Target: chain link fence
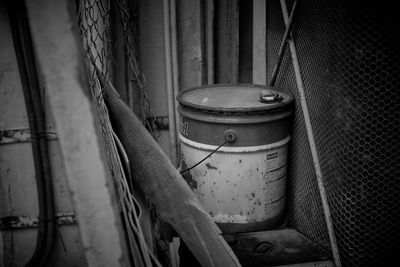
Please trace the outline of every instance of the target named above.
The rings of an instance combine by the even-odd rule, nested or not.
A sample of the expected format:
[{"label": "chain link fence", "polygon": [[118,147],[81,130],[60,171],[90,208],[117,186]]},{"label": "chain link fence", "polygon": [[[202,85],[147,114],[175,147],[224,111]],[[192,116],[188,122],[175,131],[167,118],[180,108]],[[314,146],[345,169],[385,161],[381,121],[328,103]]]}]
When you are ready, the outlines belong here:
[{"label": "chain link fence", "polygon": [[137,54],[134,50],[135,45],[133,37],[134,33],[128,3],[124,0],[113,1],[101,0],[77,0],[78,21],[86,63],[93,103],[97,114],[98,125],[105,148],[112,179],[114,184],[115,193],[120,210],[123,224],[126,234],[131,261],[136,266],[160,266],[152,251],[147,245],[139,220],[141,213],[140,206],[131,192],[132,187],[128,160],[121,144],[113,131],[105,102],[104,103],[105,90],[115,90],[111,84],[112,72],[111,68],[112,56],[112,46],[110,28],[110,14],[111,4],[120,14],[124,40],[124,47],[129,63],[128,68],[129,80],[136,84],[135,89],[140,90],[141,106],[140,117],[149,130],[154,132],[154,125],[150,125],[148,118],[152,115],[145,91],[145,80],[137,60]]},{"label": "chain link fence", "polygon": [[[302,73],[325,184],[342,261],[345,266],[398,266],[398,252],[400,236],[400,207],[399,203],[400,191],[399,129],[400,107],[400,26],[394,7],[378,1],[311,1],[301,1],[293,30]],[[296,96],[296,111],[290,157],[290,170],[288,182],[288,211],[290,225],[329,250],[329,241],[310,152],[289,51],[286,51],[276,86]],[[267,1],[267,50],[268,74],[272,71],[279,45],[285,29],[278,1]]]}]

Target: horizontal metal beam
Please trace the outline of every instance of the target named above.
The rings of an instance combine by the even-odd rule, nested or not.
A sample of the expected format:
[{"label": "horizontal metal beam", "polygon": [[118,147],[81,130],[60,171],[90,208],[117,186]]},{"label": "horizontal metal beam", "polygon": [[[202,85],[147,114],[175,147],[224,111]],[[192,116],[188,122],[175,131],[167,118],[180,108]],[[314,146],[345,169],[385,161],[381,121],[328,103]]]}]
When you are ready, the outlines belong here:
[{"label": "horizontal metal beam", "polygon": [[10,129],[0,130],[0,145],[4,144],[8,144],[19,143],[29,142],[34,138],[44,138],[48,140],[56,140],[57,136],[55,132],[45,132],[34,134],[32,134],[28,128],[25,128],[21,129]]},{"label": "horizontal metal beam", "polygon": [[[0,218],[0,229],[3,230],[13,230],[18,229],[35,228],[37,227],[39,222],[39,218],[35,216],[8,216]],[[59,225],[67,225],[76,224],[77,222],[76,217],[74,213],[70,212],[71,213],[56,213],[55,216],[56,223]]]}]

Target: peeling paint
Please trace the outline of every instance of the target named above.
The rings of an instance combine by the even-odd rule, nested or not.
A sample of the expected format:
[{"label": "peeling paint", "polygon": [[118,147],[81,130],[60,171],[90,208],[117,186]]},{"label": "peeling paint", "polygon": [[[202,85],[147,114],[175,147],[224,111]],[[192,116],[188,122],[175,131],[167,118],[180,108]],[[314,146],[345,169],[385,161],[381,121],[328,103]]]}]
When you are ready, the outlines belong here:
[{"label": "peeling paint", "polygon": [[209,169],[213,169],[217,170],[218,168],[214,166],[209,163],[206,163],[205,166]]},{"label": "peeling paint", "polygon": [[[6,130],[0,130],[0,144],[8,144],[17,143],[30,142],[32,138],[32,134],[31,134],[29,129],[10,129]],[[56,139],[56,133],[52,132],[46,132],[42,134],[44,135],[47,140],[52,140]]]},{"label": "peeling paint", "polygon": [[[244,227],[241,229],[254,229],[252,223],[259,222],[263,222],[275,217],[283,212],[284,202],[280,197],[285,194],[286,166],[278,170],[274,170],[282,165],[286,165],[286,161],[282,158],[286,153],[288,138],[277,144],[271,144],[260,146],[265,150],[262,150],[258,147],[248,149],[252,152],[247,154],[247,148],[239,147],[227,147],[215,154],[207,162],[198,166],[191,174],[201,186],[199,189],[194,192],[207,212],[212,212],[214,221],[223,224],[249,224],[248,228],[246,225],[234,227]],[[197,162],[209,154],[209,150],[212,146],[199,143],[190,140],[182,139],[181,146],[182,153],[187,163]],[[271,160],[266,163],[266,152],[271,153],[275,151],[282,151],[282,156]],[[275,221],[271,221],[271,227],[274,226]],[[277,203],[270,203],[277,199]],[[213,169],[216,166],[218,170]],[[274,181],[279,178],[279,181]]]},{"label": "peeling paint", "polygon": [[[190,172],[191,171],[187,171],[183,173],[182,176],[187,183],[191,189],[197,189],[197,183],[193,178],[193,177]],[[188,168],[186,163],[183,159],[181,163],[182,167],[182,170],[186,170]]]},{"label": "peeling paint", "polygon": [[248,218],[246,215],[236,214],[232,215],[226,214],[222,214],[222,212],[220,212],[212,218],[219,223],[233,223],[231,222],[238,223],[248,223]]},{"label": "peeling paint", "polygon": [[[0,218],[0,229],[3,230],[26,229],[24,228],[36,228],[38,225],[39,221],[38,217],[28,216],[8,216],[6,217]],[[55,216],[58,225],[63,225],[76,224],[77,222],[75,215],[72,213],[56,213]]]}]

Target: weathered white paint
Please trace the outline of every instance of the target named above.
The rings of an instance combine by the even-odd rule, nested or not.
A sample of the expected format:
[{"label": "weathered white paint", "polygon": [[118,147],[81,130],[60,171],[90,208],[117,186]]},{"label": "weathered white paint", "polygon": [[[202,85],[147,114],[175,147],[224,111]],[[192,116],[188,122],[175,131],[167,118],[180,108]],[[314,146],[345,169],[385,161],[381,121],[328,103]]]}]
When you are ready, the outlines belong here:
[{"label": "weathered white paint", "polygon": [[[205,209],[217,223],[251,223],[265,221],[284,213],[287,160],[287,147],[290,137],[278,142],[261,146],[243,147],[222,147],[208,159],[198,166],[189,171],[195,182],[193,190]],[[182,159],[187,167],[191,167],[218,147],[189,140],[180,135]]]},{"label": "weathered white paint", "polygon": [[[219,152],[244,153],[242,152],[257,152],[270,150],[279,148],[286,145],[290,140],[290,136],[289,136],[284,139],[274,143],[263,145],[256,146],[238,147],[232,147],[224,146],[218,149]],[[207,150],[212,151],[218,148],[217,147],[217,146],[206,144],[204,144],[190,140],[185,137],[181,135],[180,136],[180,140],[186,144],[194,148],[197,148],[201,150]]]},{"label": "weathered white paint", "polygon": [[228,214],[224,214],[221,212],[220,212],[213,217],[216,222],[221,222],[227,223],[232,222],[246,224],[244,223],[249,223],[249,219],[247,215],[235,214],[232,215]]}]

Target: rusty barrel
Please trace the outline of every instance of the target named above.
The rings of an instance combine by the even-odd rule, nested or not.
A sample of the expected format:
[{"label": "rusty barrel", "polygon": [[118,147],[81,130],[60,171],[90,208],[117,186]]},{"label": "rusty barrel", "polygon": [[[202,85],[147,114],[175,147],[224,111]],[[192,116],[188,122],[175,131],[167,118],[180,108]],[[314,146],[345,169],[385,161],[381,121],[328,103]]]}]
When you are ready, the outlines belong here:
[{"label": "rusty barrel", "polygon": [[[222,84],[192,88],[181,92],[177,97],[179,104],[178,110],[180,115],[180,168],[182,175],[199,199],[204,209],[208,212],[224,233],[236,233],[271,229],[280,225],[284,219],[285,199],[285,189],[287,173],[287,156],[293,97],[274,88],[248,84]],[[191,168],[212,153],[211,156],[195,167]]]}]

